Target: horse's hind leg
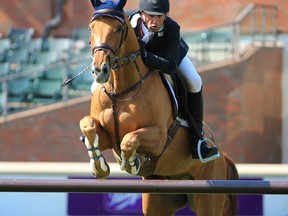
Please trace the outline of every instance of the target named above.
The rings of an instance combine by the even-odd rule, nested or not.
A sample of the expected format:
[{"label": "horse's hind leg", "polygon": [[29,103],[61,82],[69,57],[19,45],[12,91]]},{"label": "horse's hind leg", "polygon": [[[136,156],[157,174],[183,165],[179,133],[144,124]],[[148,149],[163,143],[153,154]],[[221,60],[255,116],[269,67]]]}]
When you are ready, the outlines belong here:
[{"label": "horse's hind leg", "polygon": [[224,214],[225,210],[225,207],[226,195],[222,194],[224,195],[208,194],[209,195],[203,194],[190,195],[195,197],[194,198],[192,202],[193,203],[192,206],[190,201],[190,208],[194,210],[197,212],[197,216],[208,216],[206,215],[213,216],[234,216],[232,215],[228,215]]},{"label": "horse's hind leg", "polygon": [[105,178],[110,174],[110,170],[108,165],[105,159],[102,155],[99,148],[99,137],[96,132],[96,123],[95,121],[92,117],[88,116],[83,117],[80,122],[80,127],[82,132],[85,136],[85,140],[84,142],[88,150],[88,152],[90,159],[90,163],[93,175],[94,175],[98,178]]},{"label": "horse's hind leg", "polygon": [[174,216],[177,211],[185,207],[187,203],[187,196],[184,194],[142,194],[142,210],[144,215],[147,216],[153,216],[157,215],[162,216]]}]

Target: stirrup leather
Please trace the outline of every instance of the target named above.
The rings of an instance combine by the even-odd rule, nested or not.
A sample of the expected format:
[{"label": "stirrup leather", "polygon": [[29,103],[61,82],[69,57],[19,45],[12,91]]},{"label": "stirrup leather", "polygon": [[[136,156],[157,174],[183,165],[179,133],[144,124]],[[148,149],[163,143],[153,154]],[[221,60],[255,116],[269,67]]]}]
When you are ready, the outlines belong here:
[{"label": "stirrup leather", "polygon": [[201,146],[203,142],[206,142],[207,144],[210,143],[215,147],[218,149],[215,143],[214,143],[209,139],[205,137],[203,137],[202,141],[200,138],[197,145],[197,150],[199,158],[199,159],[202,163],[206,163],[210,161],[214,160],[220,157],[220,154],[219,149],[218,152],[218,153],[209,157],[205,158],[202,157],[201,150]]}]

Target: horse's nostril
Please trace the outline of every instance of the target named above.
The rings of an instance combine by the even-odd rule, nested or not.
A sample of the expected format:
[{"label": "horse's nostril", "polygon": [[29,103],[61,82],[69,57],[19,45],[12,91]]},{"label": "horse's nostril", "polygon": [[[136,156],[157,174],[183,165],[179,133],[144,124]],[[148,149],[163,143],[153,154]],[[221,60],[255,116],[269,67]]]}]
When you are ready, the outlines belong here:
[{"label": "horse's nostril", "polygon": [[107,64],[104,64],[102,68],[102,72],[105,74],[107,74],[109,72],[109,68]]}]

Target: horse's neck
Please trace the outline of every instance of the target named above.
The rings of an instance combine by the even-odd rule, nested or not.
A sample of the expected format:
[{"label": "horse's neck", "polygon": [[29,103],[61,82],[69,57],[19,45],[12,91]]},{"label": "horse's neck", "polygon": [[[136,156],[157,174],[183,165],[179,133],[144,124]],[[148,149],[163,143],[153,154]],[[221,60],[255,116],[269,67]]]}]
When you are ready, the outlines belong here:
[{"label": "horse's neck", "polygon": [[136,83],[140,80],[140,77],[135,67],[134,63],[130,63],[129,65],[124,66],[117,70],[112,70],[112,76],[110,76],[110,85],[112,84],[115,93],[118,93],[123,91],[127,89]]},{"label": "horse's neck", "polygon": [[[112,76],[110,76],[110,84],[112,83],[115,93],[118,93],[123,91],[129,88],[134,85],[141,80],[144,75],[148,72],[148,68],[145,66],[143,62],[140,54],[139,54],[135,62],[131,62],[125,66],[121,67],[117,70],[112,70]],[[123,54],[119,57],[120,59],[129,56],[137,51],[138,50],[134,47],[138,47],[138,43],[137,39],[129,38],[132,37],[128,35],[127,38],[127,42],[123,45],[126,46],[130,46],[124,48]],[[126,63],[125,61],[124,64]]]}]

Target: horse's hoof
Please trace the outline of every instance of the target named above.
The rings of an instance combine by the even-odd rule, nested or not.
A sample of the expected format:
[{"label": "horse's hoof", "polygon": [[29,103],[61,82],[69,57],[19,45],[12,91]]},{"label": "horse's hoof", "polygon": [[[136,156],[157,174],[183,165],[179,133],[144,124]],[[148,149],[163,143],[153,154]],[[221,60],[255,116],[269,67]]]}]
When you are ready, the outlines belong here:
[{"label": "horse's hoof", "polygon": [[102,155],[100,155],[97,159],[92,158],[91,157],[90,162],[92,173],[96,178],[101,179],[107,178],[110,174],[110,168],[109,166]]},{"label": "horse's hoof", "polygon": [[126,169],[126,160],[124,156],[124,152],[122,150],[121,152],[121,160],[120,169],[123,171],[127,170]]},{"label": "horse's hoof", "polygon": [[[130,173],[133,175],[137,175],[140,169],[141,165],[141,161],[139,157],[137,155],[136,157],[136,152],[135,150],[131,156],[130,155],[128,167],[130,166]],[[124,152],[122,150],[121,155],[121,162],[120,166],[121,170],[126,171],[127,165],[127,161],[124,156]],[[128,171],[129,173],[129,168]]]},{"label": "horse's hoof", "polygon": [[123,171],[127,170],[126,169],[126,160],[122,160],[121,162],[120,169]]},{"label": "horse's hoof", "polygon": [[79,140],[85,144],[85,136],[83,135],[82,134],[79,138]]},{"label": "horse's hoof", "polygon": [[131,174],[133,175],[137,175],[139,171],[141,166],[141,162],[139,158],[138,157],[134,157],[136,158],[132,161],[129,161],[129,163],[131,167]]}]

